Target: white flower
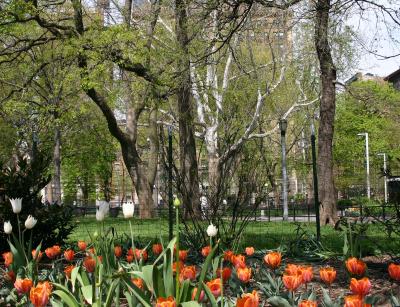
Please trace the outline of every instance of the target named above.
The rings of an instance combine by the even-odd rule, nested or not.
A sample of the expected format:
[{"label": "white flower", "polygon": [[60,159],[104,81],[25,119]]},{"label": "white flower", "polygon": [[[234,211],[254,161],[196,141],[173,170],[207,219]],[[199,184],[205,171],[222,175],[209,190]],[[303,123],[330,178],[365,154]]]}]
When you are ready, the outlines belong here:
[{"label": "white flower", "polygon": [[122,207],[124,218],[129,218],[133,217],[134,213],[134,204],[131,202],[127,202],[122,205]]},{"label": "white flower", "polygon": [[208,226],[207,230],[207,234],[209,237],[213,237],[217,235],[218,230],[216,226],[215,227],[212,223]]},{"label": "white flower", "polygon": [[11,234],[12,232],[12,226],[10,222],[11,221],[6,221],[4,224],[4,232],[7,234]]},{"label": "white flower", "polygon": [[109,212],[109,203],[106,201],[98,201],[98,210],[101,211],[104,216],[105,217]]},{"label": "white flower", "polygon": [[21,212],[22,204],[22,198],[13,198],[15,199],[10,199],[10,200],[12,207],[13,212],[17,214]]},{"label": "white flower", "polygon": [[99,221],[103,221],[105,217],[104,211],[103,213],[100,209],[96,211],[96,220]]},{"label": "white flower", "polygon": [[31,229],[36,225],[37,221],[35,218],[30,215],[26,218],[25,225],[26,229]]}]

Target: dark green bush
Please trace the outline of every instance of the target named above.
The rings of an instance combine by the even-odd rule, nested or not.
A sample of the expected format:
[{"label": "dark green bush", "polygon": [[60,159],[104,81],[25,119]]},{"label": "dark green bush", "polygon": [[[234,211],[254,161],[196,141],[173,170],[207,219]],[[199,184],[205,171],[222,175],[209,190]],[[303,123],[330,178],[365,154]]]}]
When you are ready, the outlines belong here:
[{"label": "dark green bush", "polygon": [[[17,216],[13,213],[9,198],[23,198],[22,205],[22,210],[19,216],[21,223],[21,229],[24,229],[23,223],[29,214],[35,217],[38,221],[36,225],[32,230],[33,246],[37,246],[42,241],[44,246],[50,246],[56,244],[63,244],[75,226],[73,222],[72,207],[63,205],[51,204],[42,204],[40,192],[50,181],[50,178],[48,170],[51,162],[51,158],[42,153],[38,152],[33,160],[26,157],[20,156],[15,163],[7,166],[3,164],[0,171],[0,213],[1,225],[6,221],[11,221],[13,228],[13,232],[17,235]],[[3,227],[1,227],[0,238],[0,251],[9,249],[7,242],[7,237],[3,231]],[[29,238],[31,234],[28,229],[25,234],[25,238]]]}]

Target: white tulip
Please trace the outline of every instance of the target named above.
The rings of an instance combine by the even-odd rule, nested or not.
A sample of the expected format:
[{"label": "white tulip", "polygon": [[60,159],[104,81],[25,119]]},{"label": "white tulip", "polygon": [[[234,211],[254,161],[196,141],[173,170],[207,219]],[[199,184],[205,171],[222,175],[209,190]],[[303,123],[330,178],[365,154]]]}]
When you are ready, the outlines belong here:
[{"label": "white tulip", "polygon": [[17,214],[21,212],[22,204],[22,198],[13,198],[15,199],[10,199],[10,200],[12,207],[13,212]]},{"label": "white tulip", "polygon": [[26,218],[25,225],[26,229],[31,229],[36,225],[37,221],[35,218],[30,215]]},{"label": "white tulip", "polygon": [[216,226],[215,227],[212,223],[208,226],[207,230],[207,234],[209,237],[213,237],[217,235],[218,230]]},{"label": "white tulip", "polygon": [[100,210],[105,217],[109,212],[109,203],[106,201],[99,201],[98,204],[98,206],[99,212]]},{"label": "white tulip", "polygon": [[96,220],[99,221],[103,221],[105,217],[104,211],[103,213],[101,210],[97,210],[96,213]]},{"label": "white tulip", "polygon": [[12,226],[10,222],[11,221],[6,221],[4,224],[4,232],[9,235],[10,234],[12,233]]},{"label": "white tulip", "polygon": [[134,214],[134,204],[131,202],[127,203],[124,203],[122,206],[122,207],[124,218],[132,218]]}]

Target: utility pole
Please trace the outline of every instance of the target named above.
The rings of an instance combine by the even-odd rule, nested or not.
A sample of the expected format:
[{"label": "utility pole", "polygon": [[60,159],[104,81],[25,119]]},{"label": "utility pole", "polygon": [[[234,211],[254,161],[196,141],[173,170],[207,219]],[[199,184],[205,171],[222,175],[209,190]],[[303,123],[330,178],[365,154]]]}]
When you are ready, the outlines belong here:
[{"label": "utility pole", "polygon": [[281,133],[281,139],[282,161],[282,190],[283,212],[283,219],[284,221],[288,221],[288,203],[287,182],[287,175],[286,154],[286,140],[285,138],[287,126],[287,121],[286,119],[282,119],[279,121],[279,125]]}]

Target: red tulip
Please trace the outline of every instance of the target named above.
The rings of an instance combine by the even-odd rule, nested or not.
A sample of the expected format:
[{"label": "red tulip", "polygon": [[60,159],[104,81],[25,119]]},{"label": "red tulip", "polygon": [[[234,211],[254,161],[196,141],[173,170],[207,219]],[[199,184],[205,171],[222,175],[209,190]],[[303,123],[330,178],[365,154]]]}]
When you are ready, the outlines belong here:
[{"label": "red tulip", "polygon": [[154,255],[158,255],[162,253],[163,249],[162,245],[159,243],[157,244],[153,244],[152,249],[152,250],[154,254]]},{"label": "red tulip", "polygon": [[65,251],[64,254],[65,259],[70,262],[74,260],[75,253],[74,252],[72,249],[69,249]]},{"label": "red tulip", "polygon": [[259,298],[258,294],[256,290],[253,290],[252,293],[246,293],[242,295],[242,298],[238,298],[236,303],[236,307],[258,307],[259,305]]},{"label": "red tulip", "polygon": [[206,246],[202,248],[201,253],[203,257],[207,257],[211,251],[211,246]]},{"label": "red tulip", "polygon": [[388,271],[390,276],[393,280],[400,281],[400,265],[398,264],[391,263],[388,268]]},{"label": "red tulip", "polygon": [[302,276],[299,274],[287,275],[289,274],[284,274],[282,278],[284,285],[288,290],[293,291],[294,291],[301,285],[302,281]]},{"label": "red tulip", "polygon": [[331,285],[336,278],[337,273],[336,270],[331,267],[327,267],[325,268],[321,268],[319,272],[320,274],[321,280],[328,285]]},{"label": "red tulip", "polygon": [[219,278],[212,280],[206,283],[207,287],[209,288],[211,292],[216,298],[220,296],[221,295],[222,287],[221,279]]},{"label": "red tulip", "polygon": [[25,294],[29,292],[33,285],[33,283],[31,279],[26,278],[24,279],[16,279],[14,286],[19,294]]},{"label": "red tulip", "polygon": [[277,252],[270,252],[264,256],[264,261],[271,269],[275,269],[280,266],[282,257],[281,253]]},{"label": "red tulip", "polygon": [[228,267],[223,267],[222,270],[222,272],[220,268],[218,268],[216,273],[217,275],[217,277],[222,278],[222,279],[225,283],[231,276],[232,272],[230,268]]},{"label": "red tulip", "polygon": [[52,290],[52,285],[47,281],[43,282],[39,282],[37,286],[36,287],[32,287],[30,291],[30,300],[35,307],[43,307],[47,305],[49,301],[49,298],[51,294]]},{"label": "red tulip", "polygon": [[352,292],[352,293],[360,296],[363,297],[367,295],[371,288],[371,284],[368,278],[365,277],[359,280],[358,280],[354,278],[351,279],[350,285],[350,289]]},{"label": "red tulip", "polygon": [[360,276],[364,275],[367,267],[365,263],[361,260],[358,259],[354,257],[350,257],[346,262],[346,267],[349,273],[356,276]]},{"label": "red tulip", "polygon": [[12,252],[6,252],[2,254],[2,256],[5,262],[4,263],[6,267],[9,267],[13,262],[13,256]]},{"label": "red tulip", "polygon": [[241,267],[237,268],[237,275],[238,279],[244,283],[248,283],[251,277],[252,270],[250,268],[244,267],[246,268],[239,268]]},{"label": "red tulip", "polygon": [[121,246],[118,245],[114,247],[114,255],[118,258],[120,258],[122,255],[123,251]]},{"label": "red tulip", "polygon": [[246,247],[245,250],[245,252],[247,256],[251,256],[253,255],[255,251],[254,247]]}]

